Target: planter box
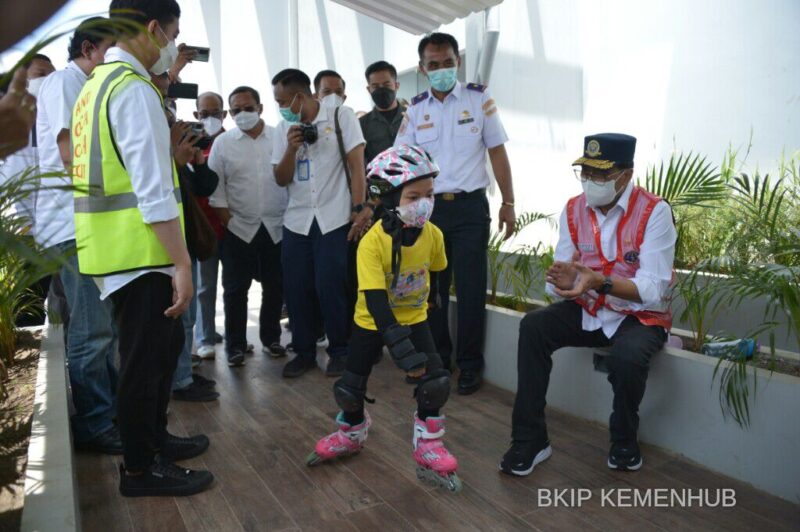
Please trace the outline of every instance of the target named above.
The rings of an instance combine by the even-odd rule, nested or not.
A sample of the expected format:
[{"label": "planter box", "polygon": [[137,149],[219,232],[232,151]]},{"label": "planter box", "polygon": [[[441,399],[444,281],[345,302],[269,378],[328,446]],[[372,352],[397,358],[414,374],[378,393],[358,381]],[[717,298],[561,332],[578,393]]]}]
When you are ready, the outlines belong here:
[{"label": "planter box", "polygon": [[68,385],[62,327],[45,327],[39,358],[31,436],[29,447],[21,530],[68,532],[78,530],[77,500],[75,495],[67,393]]},{"label": "planter box", "polygon": [[[742,430],[732,419],[724,420],[719,403],[719,384],[711,382],[717,359],[682,350],[667,347],[652,358],[646,392],[640,410],[640,440],[682,455],[720,473],[748,482],[759,488],[795,503],[800,502],[800,424],[796,410],[800,404],[800,378],[757,369],[757,392],[751,406],[751,427]],[[564,348],[555,353],[547,399],[548,406],[607,426],[613,395],[605,373],[594,370],[593,353],[604,351],[581,348]],[[503,389],[517,391],[517,344],[519,325],[523,313],[487,305],[485,364],[485,379]],[[451,316],[455,315],[457,303],[451,303]]]}]

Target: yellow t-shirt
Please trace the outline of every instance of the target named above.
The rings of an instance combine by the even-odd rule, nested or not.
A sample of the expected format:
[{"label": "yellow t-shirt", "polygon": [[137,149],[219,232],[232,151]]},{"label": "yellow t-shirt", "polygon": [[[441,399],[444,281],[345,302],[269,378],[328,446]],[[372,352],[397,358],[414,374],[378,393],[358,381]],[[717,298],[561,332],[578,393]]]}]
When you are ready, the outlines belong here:
[{"label": "yellow t-shirt", "polygon": [[376,223],[359,243],[357,257],[357,268],[359,291],[355,312],[355,323],[364,329],[378,330],[374,320],[368,311],[363,290],[387,290],[390,306],[398,323],[402,325],[411,325],[423,322],[427,319],[427,310],[430,287],[430,273],[444,270],[447,266],[442,230],[427,221],[413,246],[401,248],[401,254],[398,283],[393,291],[391,287],[392,281],[391,265],[392,243],[391,237],[385,233],[380,223]]}]

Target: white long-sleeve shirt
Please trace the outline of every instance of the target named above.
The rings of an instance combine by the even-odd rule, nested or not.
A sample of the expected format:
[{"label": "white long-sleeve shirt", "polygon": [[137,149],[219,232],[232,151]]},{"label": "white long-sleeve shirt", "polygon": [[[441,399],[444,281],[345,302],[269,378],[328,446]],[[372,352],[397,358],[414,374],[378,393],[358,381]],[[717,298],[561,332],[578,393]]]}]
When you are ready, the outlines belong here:
[{"label": "white long-sleeve shirt", "polygon": [[[130,178],[144,222],[150,224],[169,221],[179,217],[179,209],[174,193],[170,133],[159,96],[152,86],[144,82],[135,81],[112,93],[108,106],[109,120],[120,155]],[[172,276],[176,273],[174,267],[147,269],[95,278],[103,299],[146,273],[157,272]],[[146,68],[132,55],[117,47],[112,47],[105,53],[105,63],[120,61],[128,63],[142,76],[150,78]]]},{"label": "white long-sleeve shirt", "polygon": [[[660,201],[654,208],[646,227],[639,255],[639,267],[634,278],[630,279],[637,287],[642,303],[630,302],[631,311],[655,309],[670,289],[677,236],[670,207],[666,202]],[[602,252],[607,257],[616,257],[617,228],[622,217],[626,211],[633,188],[633,184],[629,183],[616,205],[605,216],[599,209],[593,208],[601,231]],[[611,339],[626,316],[602,306],[594,317],[583,309],[582,328],[587,331],[593,331],[601,328],[606,337]],[[559,223],[559,240],[554,253],[554,261],[570,262],[576,249],[571,237],[567,221],[567,212],[566,207],[562,212]],[[557,297],[552,284],[546,283],[546,292],[551,295]]]}]

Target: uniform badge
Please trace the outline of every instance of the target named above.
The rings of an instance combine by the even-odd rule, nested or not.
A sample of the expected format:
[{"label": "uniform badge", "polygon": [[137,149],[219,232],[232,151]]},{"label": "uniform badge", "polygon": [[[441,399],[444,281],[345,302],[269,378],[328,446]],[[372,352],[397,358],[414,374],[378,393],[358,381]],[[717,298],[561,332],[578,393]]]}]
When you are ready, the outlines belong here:
[{"label": "uniform badge", "polygon": [[425,114],[423,118],[426,122],[430,120],[430,116],[429,114]]},{"label": "uniform badge", "polygon": [[479,130],[477,126],[473,126],[471,129],[472,134],[473,133],[477,133]]},{"label": "uniform badge", "polygon": [[462,118],[469,118],[470,116],[470,114],[468,110],[463,110],[461,114]]},{"label": "uniform badge", "polygon": [[434,127],[434,124],[432,123],[425,123],[427,124],[422,124],[417,127],[417,130],[421,130],[428,129]]},{"label": "uniform badge", "polygon": [[624,257],[625,262],[629,264],[634,264],[638,262],[639,257],[639,253],[636,251],[630,251],[625,254]]},{"label": "uniform badge", "polygon": [[585,154],[590,157],[596,157],[601,155],[599,142],[596,140],[591,140],[587,145]]},{"label": "uniform badge", "polygon": [[333,132],[333,129],[330,127],[326,127],[324,131],[325,134],[327,135]]}]

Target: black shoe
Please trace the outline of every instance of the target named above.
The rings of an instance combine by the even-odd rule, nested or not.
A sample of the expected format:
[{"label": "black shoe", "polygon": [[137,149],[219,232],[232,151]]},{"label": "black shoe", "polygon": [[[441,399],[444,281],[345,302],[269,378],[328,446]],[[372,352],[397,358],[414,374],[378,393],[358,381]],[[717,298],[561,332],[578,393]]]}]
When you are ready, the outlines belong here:
[{"label": "black shoe", "polygon": [[550,457],[552,453],[552,448],[547,441],[544,446],[538,446],[531,442],[513,441],[511,447],[505,454],[500,464],[500,470],[504,473],[511,475],[522,476],[526,476],[530,474],[536,465],[542,462]]},{"label": "black shoe", "polygon": [[633,444],[626,444],[612,443],[607,462],[607,466],[611,469],[623,471],[635,471],[640,469],[643,463],[638,445],[635,441]]},{"label": "black shoe", "polygon": [[244,365],[245,361],[245,353],[242,351],[236,351],[232,352],[228,352],[227,355],[228,365],[231,367],[235,367]]},{"label": "black shoe", "polygon": [[331,357],[328,362],[325,373],[327,377],[335,377],[342,376],[346,368],[347,356],[338,356],[336,357]]},{"label": "black shoe", "polygon": [[273,358],[279,358],[287,356],[287,349],[282,346],[279,342],[274,342],[267,346],[263,346],[262,349],[263,353],[268,355]]},{"label": "black shoe", "polygon": [[222,335],[216,332],[214,332],[213,339],[214,344],[218,344],[222,343],[224,339]]},{"label": "black shoe", "polygon": [[209,438],[202,434],[190,437],[179,437],[168,433],[166,440],[159,454],[158,460],[163,463],[168,462],[173,462],[190,459],[200,455],[206,451],[210,444]]},{"label": "black shoe", "polygon": [[245,352],[249,354],[255,353],[254,352],[255,347],[253,346],[255,345],[247,343],[246,346]]},{"label": "black shoe", "polygon": [[83,442],[75,442],[75,448],[81,451],[92,452],[111,455],[119,455],[123,454],[123,448],[119,432],[117,426],[113,426],[106,431],[90,440]]},{"label": "black shoe", "polygon": [[147,496],[186,496],[195,494],[203,491],[210,486],[214,479],[213,475],[208,471],[201,470],[197,471],[185,469],[170,463],[155,463],[137,475],[129,475],[126,471],[124,466],[120,464],[120,482],[119,489],[121,494],[128,497]]},{"label": "black shoe", "polygon": [[469,395],[477,391],[482,386],[482,376],[480,371],[474,370],[462,370],[459,375],[457,392],[461,395]]},{"label": "black shoe", "polygon": [[216,386],[216,381],[205,377],[197,373],[192,373],[193,382],[198,385],[210,388]]},{"label": "black shoe", "polygon": [[172,399],[177,401],[198,402],[208,402],[216,400],[220,394],[209,387],[199,384],[195,381],[194,381],[183,388],[173,390],[172,395]]},{"label": "black shoe", "polygon": [[283,376],[287,378],[295,378],[316,367],[316,359],[312,356],[298,355],[286,364],[283,369]]}]

